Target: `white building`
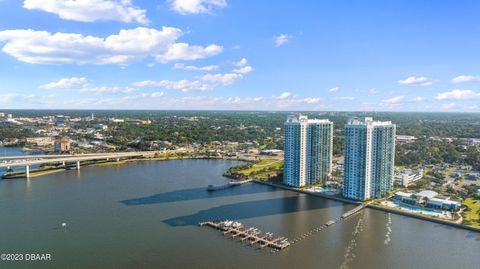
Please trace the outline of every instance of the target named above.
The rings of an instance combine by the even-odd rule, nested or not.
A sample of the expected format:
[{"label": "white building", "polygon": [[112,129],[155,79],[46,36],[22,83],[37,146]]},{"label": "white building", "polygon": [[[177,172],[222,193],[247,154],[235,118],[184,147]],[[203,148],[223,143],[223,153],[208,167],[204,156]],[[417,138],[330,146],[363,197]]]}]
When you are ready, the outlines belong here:
[{"label": "white building", "polygon": [[344,150],[345,154],[344,167],[344,184],[343,195],[348,198],[356,200],[366,200],[372,198],[377,198],[389,193],[393,184],[395,145],[395,138],[396,126],[389,121],[374,121],[370,116],[363,119],[353,118],[345,127],[345,137]]},{"label": "white building", "polygon": [[333,129],[333,123],[326,119],[309,119],[305,116],[289,117],[284,125],[285,130],[284,156],[285,160],[284,169],[284,184],[297,187],[325,182],[331,174],[332,167]]}]

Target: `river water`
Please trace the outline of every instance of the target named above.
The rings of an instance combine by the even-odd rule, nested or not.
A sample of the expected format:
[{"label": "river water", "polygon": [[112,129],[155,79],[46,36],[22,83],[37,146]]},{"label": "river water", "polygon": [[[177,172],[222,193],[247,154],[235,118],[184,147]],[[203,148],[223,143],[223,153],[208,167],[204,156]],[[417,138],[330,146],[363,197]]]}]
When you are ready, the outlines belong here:
[{"label": "river water", "polygon": [[[0,180],[0,253],[51,253],[52,261],[0,261],[0,268],[103,268],[296,268],[479,268],[480,256],[480,234],[429,222],[368,209],[307,238],[282,251],[273,254],[222,236],[220,232],[207,227],[197,227],[198,222],[211,219],[234,219],[279,236],[294,238],[339,216],[353,207],[342,203],[253,183],[215,192],[206,192],[205,187],[209,184],[220,184],[229,181],[221,175],[227,168],[240,163],[226,160],[181,160],[177,161],[143,162],[114,166],[83,167],[80,171],[73,170],[28,179]],[[64,221],[68,227],[60,227]]]}]

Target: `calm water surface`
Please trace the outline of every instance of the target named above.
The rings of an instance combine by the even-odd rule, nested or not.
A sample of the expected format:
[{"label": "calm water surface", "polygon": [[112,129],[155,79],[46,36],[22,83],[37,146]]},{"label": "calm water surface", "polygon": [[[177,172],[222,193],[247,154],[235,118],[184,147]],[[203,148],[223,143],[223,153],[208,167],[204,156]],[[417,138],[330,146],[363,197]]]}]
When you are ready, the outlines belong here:
[{"label": "calm water surface", "polygon": [[[283,251],[273,254],[266,250],[260,250],[226,238],[213,229],[196,226],[199,221],[211,219],[236,219],[246,224],[277,235],[294,238],[349,210],[352,206],[324,199],[256,184],[252,184],[210,193],[204,189],[209,184],[220,184],[229,181],[221,175],[228,167],[239,164],[235,161],[215,160],[185,160],[173,161],[132,163],[120,166],[85,167],[78,171],[73,170],[30,179],[0,180],[0,253],[52,253],[53,262],[0,262],[0,268],[195,268],[425,268],[479,268],[480,256],[480,234],[415,219],[376,211],[369,209],[308,238]],[[60,228],[62,221],[68,224],[66,229]]]}]

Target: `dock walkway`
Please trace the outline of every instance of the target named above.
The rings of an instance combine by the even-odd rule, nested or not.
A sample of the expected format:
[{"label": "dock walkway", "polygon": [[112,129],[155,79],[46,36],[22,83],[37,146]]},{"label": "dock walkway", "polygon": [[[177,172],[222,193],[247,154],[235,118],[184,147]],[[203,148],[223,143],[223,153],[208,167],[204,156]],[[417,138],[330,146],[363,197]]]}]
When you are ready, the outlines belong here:
[{"label": "dock walkway", "polygon": [[243,227],[242,223],[234,222],[238,225],[232,225],[232,220],[231,222],[227,220],[218,222],[210,221],[200,222],[198,226],[208,226],[216,229],[221,230],[223,235],[227,235],[231,234],[230,238],[236,238],[241,240],[239,241],[249,241],[249,245],[259,244],[261,248],[269,247],[274,249],[281,250],[286,248],[291,245],[287,238],[282,237],[274,238],[273,234],[271,233],[262,234],[261,231],[256,228],[252,227],[249,228]]}]

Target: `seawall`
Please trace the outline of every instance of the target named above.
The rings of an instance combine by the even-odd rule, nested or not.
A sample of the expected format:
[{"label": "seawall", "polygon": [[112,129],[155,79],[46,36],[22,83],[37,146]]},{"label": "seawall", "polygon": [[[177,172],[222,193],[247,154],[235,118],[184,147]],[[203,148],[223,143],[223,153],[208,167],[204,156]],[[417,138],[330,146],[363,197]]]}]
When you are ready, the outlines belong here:
[{"label": "seawall", "polygon": [[[402,211],[391,208],[387,208],[369,204],[367,207],[368,208],[381,211],[415,218],[428,221],[453,227],[467,230],[480,233],[480,228],[477,228],[462,224],[455,223],[450,221],[444,220],[439,219],[421,215]],[[309,195],[320,197],[341,202],[349,204],[358,205],[363,204],[360,202],[351,200],[339,197],[332,196],[320,193],[314,193],[286,186],[258,180],[253,180],[253,182],[292,191],[302,193]]]}]

